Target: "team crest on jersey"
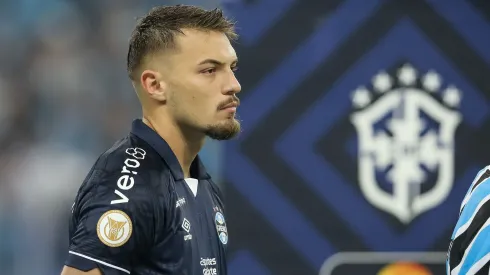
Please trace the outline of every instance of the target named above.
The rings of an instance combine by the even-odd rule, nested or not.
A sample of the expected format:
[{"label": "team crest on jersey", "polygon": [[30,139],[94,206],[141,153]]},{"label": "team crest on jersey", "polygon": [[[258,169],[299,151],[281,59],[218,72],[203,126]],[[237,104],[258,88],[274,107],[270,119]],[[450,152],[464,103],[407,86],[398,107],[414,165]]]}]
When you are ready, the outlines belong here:
[{"label": "team crest on jersey", "polygon": [[353,92],[352,101],[356,110],[350,118],[356,129],[358,137],[358,179],[361,190],[367,200],[374,206],[394,216],[403,223],[409,223],[418,215],[437,206],[445,200],[452,188],[454,177],[454,137],[456,129],[462,118],[457,109],[460,102],[461,93],[456,87],[444,84],[440,75],[434,71],[424,72],[421,76],[416,69],[409,64],[403,64],[394,76],[385,72],[381,72],[373,78],[373,90],[361,86]]},{"label": "team crest on jersey", "polygon": [[101,242],[108,246],[113,247],[118,247],[124,245],[128,241],[131,236],[132,232],[132,223],[128,215],[122,211],[118,210],[111,210],[104,213],[99,220],[97,224],[97,235]]},{"label": "team crest on jersey", "polygon": [[226,245],[228,242],[228,234],[225,220],[224,215],[220,212],[216,212],[215,217],[215,223],[218,235],[221,242]]}]

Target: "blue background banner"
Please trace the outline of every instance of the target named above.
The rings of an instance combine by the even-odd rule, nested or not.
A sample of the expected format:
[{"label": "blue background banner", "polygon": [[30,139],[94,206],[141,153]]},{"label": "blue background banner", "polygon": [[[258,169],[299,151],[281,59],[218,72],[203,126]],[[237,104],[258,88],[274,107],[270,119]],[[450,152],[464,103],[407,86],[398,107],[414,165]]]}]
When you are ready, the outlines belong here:
[{"label": "blue background banner", "polygon": [[190,4],[209,9],[220,7],[227,16],[236,20],[240,38],[234,45],[239,57],[237,77],[242,86],[238,111],[243,130],[239,138],[231,141],[208,140],[200,154],[209,172],[226,196],[225,217],[229,235],[229,275],[350,275],[443,274],[445,257],[461,201],[478,170],[490,164],[490,0],[184,0],[2,0],[0,8],[0,273],[11,275],[59,275],[68,251],[68,221],[77,191],[97,157],[129,132],[133,118],[141,117],[141,108],[126,70],[128,41],[137,19],[158,5]]},{"label": "blue background banner", "polygon": [[[488,54],[489,5],[479,1],[454,2],[432,1],[375,1],[348,0],[316,2],[304,1],[284,2],[266,19],[261,19],[263,11],[253,11],[261,1],[232,3],[227,4],[229,14],[239,20],[245,18],[243,25],[244,42],[236,45],[241,61],[239,76],[243,87],[240,116],[243,121],[243,133],[239,139],[225,145],[225,185],[229,207],[230,231],[233,237],[231,258],[234,270],[253,268],[271,274],[317,274],[324,263],[334,255],[345,252],[443,252],[447,249],[449,237],[455,222],[460,202],[477,171],[488,163],[486,138],[490,136],[488,115],[490,83],[484,77],[490,74]],[[408,222],[402,222],[390,213],[373,205],[361,189],[363,180],[358,167],[360,137],[350,118],[353,113],[353,93],[359,86],[370,87],[372,97],[386,96],[394,90],[384,91],[385,95],[376,95],[373,77],[384,71],[395,81],[402,64],[409,64],[417,71],[416,88],[429,94],[434,101],[444,105],[446,88],[457,87],[459,98],[457,106],[445,106],[462,117],[449,145],[454,161],[449,173],[444,171],[444,161],[439,162],[423,184],[421,195],[433,188],[445,174],[450,173],[450,193]],[[434,92],[423,90],[423,76],[429,72],[436,72],[440,89]],[[387,262],[370,269],[354,263],[340,274],[374,274]],[[442,274],[444,257],[439,257],[439,262],[427,264],[433,274]],[[391,164],[391,169],[411,155],[400,154]],[[438,130],[446,121],[433,121],[433,127]],[[385,189],[391,190],[400,184],[392,181]],[[400,102],[397,109],[409,107]],[[397,141],[392,132],[389,137]],[[263,1],[264,7],[271,1]]]}]

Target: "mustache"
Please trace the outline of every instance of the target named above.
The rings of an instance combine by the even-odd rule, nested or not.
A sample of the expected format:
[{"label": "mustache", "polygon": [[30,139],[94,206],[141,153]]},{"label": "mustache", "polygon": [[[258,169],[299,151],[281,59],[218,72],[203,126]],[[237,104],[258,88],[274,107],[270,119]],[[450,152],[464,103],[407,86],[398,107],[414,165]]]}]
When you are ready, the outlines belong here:
[{"label": "mustache", "polygon": [[240,103],[240,99],[235,96],[232,97],[225,101],[221,102],[218,106],[218,110],[223,109],[228,105],[236,102],[236,103],[239,107]]}]

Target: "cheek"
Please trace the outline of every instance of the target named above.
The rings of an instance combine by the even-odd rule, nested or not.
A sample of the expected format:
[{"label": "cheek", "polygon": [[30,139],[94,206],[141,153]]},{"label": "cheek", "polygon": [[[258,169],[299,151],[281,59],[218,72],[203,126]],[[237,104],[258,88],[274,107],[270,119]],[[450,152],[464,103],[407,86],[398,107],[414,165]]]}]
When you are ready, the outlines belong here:
[{"label": "cheek", "polygon": [[203,99],[196,102],[196,110],[200,110],[199,111],[198,115],[206,119],[210,119],[214,117],[216,113],[216,104],[212,104],[214,103],[210,100],[208,99]]},{"label": "cheek", "polygon": [[202,124],[206,124],[210,123],[213,118],[216,108],[215,106],[210,105],[207,98],[200,95],[196,93],[190,93],[184,96],[183,93],[179,96],[179,102],[175,106],[175,112],[179,114],[182,118],[189,121],[193,121],[193,123]]},{"label": "cheek", "polygon": [[210,118],[208,117],[216,114],[216,112],[218,103],[217,102],[215,98],[204,92],[200,91],[195,91],[190,97],[190,104],[189,108],[196,111],[199,116]]},{"label": "cheek", "polygon": [[203,123],[212,123],[212,120],[216,117],[217,111],[217,107],[220,101],[219,95],[215,91],[219,90],[211,84],[200,79],[191,78],[181,84],[176,92],[182,107],[186,109],[185,112],[193,117],[193,120]]}]

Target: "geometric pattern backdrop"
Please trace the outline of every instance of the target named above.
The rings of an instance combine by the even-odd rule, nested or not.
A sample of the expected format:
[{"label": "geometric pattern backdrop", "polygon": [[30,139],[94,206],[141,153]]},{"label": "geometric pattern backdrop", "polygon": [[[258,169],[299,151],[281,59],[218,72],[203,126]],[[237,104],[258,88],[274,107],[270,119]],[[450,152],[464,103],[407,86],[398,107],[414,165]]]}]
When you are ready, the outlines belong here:
[{"label": "geometric pattern backdrop", "polygon": [[[240,114],[243,130],[241,137],[226,144],[225,184],[230,240],[229,268],[232,275],[251,274],[318,274],[327,260],[344,255],[352,260],[336,270],[337,274],[375,274],[384,265],[354,264],[365,256],[374,257],[378,254],[360,252],[384,252],[379,257],[389,259],[417,257],[434,260],[425,264],[436,274],[443,274],[442,261],[457,217],[459,205],[476,172],[490,162],[490,119],[489,114],[490,80],[490,6],[486,0],[473,1],[409,0],[405,1],[341,0],[323,1],[264,0],[226,2],[225,11],[237,20],[241,39],[235,47],[240,59],[239,79],[242,85]],[[449,193],[422,212],[405,220],[369,200],[361,187],[365,179],[359,168],[361,135],[352,122],[352,116],[360,106],[365,107],[400,87],[412,77],[412,88],[426,93],[433,101],[461,118],[451,138],[455,142],[446,144],[454,162],[450,169]],[[408,201],[435,188],[443,173],[445,160],[434,160],[435,151],[420,160],[424,166],[422,183]],[[388,169],[374,179],[387,194],[393,193],[396,185],[388,183]],[[443,120],[431,123],[427,117],[429,128],[442,129]],[[403,68],[411,68],[407,74],[401,72]],[[408,179],[417,173],[406,172]],[[430,162],[436,169],[428,169]]]}]

